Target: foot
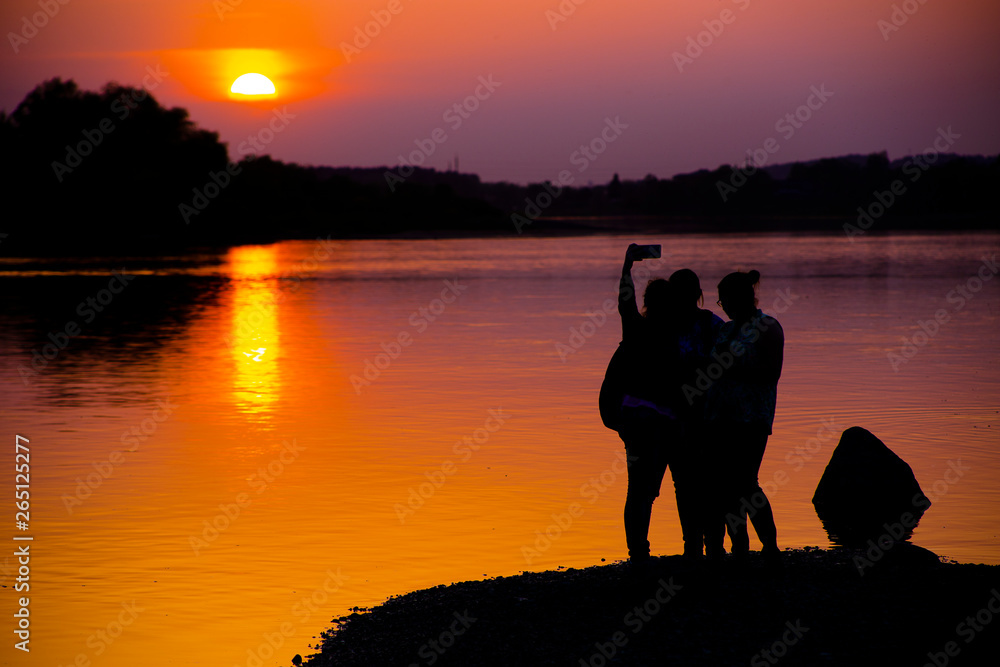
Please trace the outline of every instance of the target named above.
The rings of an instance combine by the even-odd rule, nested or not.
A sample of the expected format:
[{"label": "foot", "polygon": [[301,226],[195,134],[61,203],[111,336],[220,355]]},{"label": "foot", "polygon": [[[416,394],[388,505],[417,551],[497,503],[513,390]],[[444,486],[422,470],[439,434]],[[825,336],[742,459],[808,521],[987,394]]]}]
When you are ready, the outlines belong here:
[{"label": "foot", "polygon": [[630,570],[635,570],[648,568],[650,564],[650,554],[647,550],[646,552],[629,553],[628,566]]},{"label": "foot", "polygon": [[763,547],[761,554],[768,562],[781,562],[782,558],[782,551],[775,545],[770,545]]},{"label": "foot", "polygon": [[644,558],[629,558],[626,571],[627,578],[634,583],[641,584],[645,582],[652,577],[654,570],[652,559],[648,556]]},{"label": "foot", "polygon": [[685,545],[682,556],[685,560],[692,561],[700,561],[703,557],[702,547],[699,544],[697,547],[693,546]]}]

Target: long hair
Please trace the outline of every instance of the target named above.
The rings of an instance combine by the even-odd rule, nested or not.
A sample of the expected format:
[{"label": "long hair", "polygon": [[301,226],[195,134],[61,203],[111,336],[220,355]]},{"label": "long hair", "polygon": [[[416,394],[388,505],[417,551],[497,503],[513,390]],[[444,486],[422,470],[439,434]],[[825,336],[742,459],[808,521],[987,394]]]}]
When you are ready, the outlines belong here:
[{"label": "long hair", "polygon": [[649,319],[663,319],[668,316],[674,306],[675,289],[666,279],[656,278],[648,282],[643,294],[643,304],[642,315]]},{"label": "long hair", "polygon": [[704,302],[703,292],[700,286],[700,282],[696,273],[690,269],[684,268],[676,271],[670,276],[669,281],[674,288],[674,292],[679,304],[683,308],[687,308],[688,306],[701,307]]}]

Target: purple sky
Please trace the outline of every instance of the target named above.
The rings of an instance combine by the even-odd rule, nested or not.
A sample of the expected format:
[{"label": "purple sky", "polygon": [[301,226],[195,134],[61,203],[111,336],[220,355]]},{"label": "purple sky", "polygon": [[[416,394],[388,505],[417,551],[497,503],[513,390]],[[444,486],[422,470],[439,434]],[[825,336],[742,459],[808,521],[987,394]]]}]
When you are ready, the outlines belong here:
[{"label": "purple sky", "polygon": [[[52,16],[43,16],[38,0],[7,0],[0,11],[0,23],[7,37],[1,54],[0,106],[9,113],[32,87],[53,75],[74,79],[84,88],[97,89],[109,80],[149,86],[162,105],[186,107],[200,126],[220,132],[234,158],[250,136],[274,158],[310,164],[366,166],[393,165],[416,150],[426,166],[442,169],[458,154],[462,171],[479,173],[485,180],[538,181],[570,168],[579,183],[607,181],[615,171],[624,178],[659,177],[737,162],[772,138],[768,164],[886,150],[893,159],[930,148],[942,127],[957,135],[952,152],[1000,154],[997,114],[1000,102],[1000,4],[993,0],[914,0],[898,3],[867,0],[816,0],[805,3],[766,3],[761,0],[709,0],[668,4],[645,0],[619,4],[600,0],[388,0],[345,2],[254,0],[124,2],[120,0],[41,0]],[[275,81],[277,96],[253,103],[230,99],[227,87],[244,72],[261,72]],[[286,112],[279,133],[266,131],[276,109]],[[601,134],[609,119],[618,119],[618,131]],[[373,38],[357,37],[367,27]]]}]

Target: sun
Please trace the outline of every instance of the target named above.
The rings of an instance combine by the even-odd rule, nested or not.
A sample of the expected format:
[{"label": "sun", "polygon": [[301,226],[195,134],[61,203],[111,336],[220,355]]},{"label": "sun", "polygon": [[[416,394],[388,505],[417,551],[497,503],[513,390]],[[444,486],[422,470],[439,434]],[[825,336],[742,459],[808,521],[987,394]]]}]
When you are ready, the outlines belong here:
[{"label": "sun", "polygon": [[276,91],[274,84],[264,75],[257,73],[247,73],[238,77],[232,84],[230,91],[236,94],[253,96],[258,95],[273,95]]}]

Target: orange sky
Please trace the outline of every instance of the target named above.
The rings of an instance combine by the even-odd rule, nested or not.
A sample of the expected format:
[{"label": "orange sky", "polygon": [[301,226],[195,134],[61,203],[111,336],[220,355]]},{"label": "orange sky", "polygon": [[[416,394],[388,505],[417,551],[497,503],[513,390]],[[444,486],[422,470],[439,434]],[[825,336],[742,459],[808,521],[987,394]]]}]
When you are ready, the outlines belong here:
[{"label": "orange sky", "polygon": [[[457,154],[462,168],[490,180],[554,180],[561,169],[572,169],[578,183],[606,181],[616,171],[626,178],[662,176],[735,162],[773,137],[779,146],[769,163],[886,150],[894,158],[929,148],[941,126],[961,135],[952,149],[961,153],[1000,153],[1000,131],[993,117],[1000,104],[1000,6],[993,0],[912,0],[895,5],[877,0],[817,0],[805,3],[722,0],[672,3],[638,0],[624,4],[597,0],[373,0],[339,2],[259,0],[66,0],[5,0],[0,12],[6,43],[0,51],[0,108],[10,112],[33,86],[55,75],[95,90],[108,81],[149,85],[161,104],[186,107],[199,125],[219,132],[236,158],[281,109],[285,123],[260,150],[280,159],[310,164],[371,166],[397,163],[440,127],[446,138],[420,157],[426,166],[442,168]],[[229,98],[231,80],[251,70],[273,78],[277,97],[249,105]],[[600,154],[573,154],[599,137],[607,118],[619,118],[623,128]],[[814,85],[833,94],[804,111]],[[775,126],[786,114],[798,111],[807,121]],[[355,39],[369,22],[370,42]],[[483,88],[479,78],[500,84]],[[688,39],[702,41],[701,53]]]}]

